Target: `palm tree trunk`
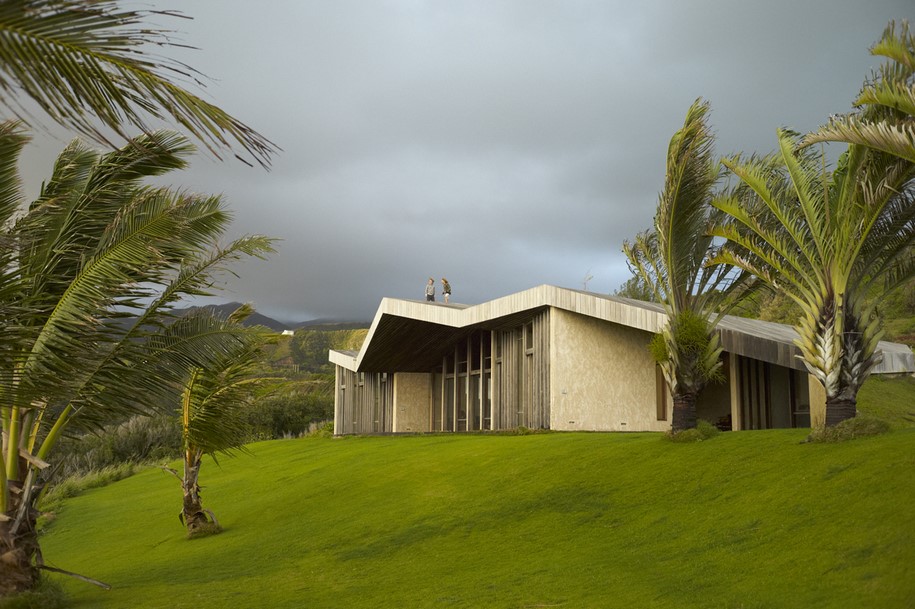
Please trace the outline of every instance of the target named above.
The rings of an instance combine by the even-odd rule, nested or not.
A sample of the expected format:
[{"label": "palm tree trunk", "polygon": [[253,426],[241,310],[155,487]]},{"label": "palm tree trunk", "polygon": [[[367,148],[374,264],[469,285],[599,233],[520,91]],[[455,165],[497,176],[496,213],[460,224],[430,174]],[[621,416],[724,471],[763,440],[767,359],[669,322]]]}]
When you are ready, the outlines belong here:
[{"label": "palm tree trunk", "polygon": [[679,393],[673,396],[672,431],[677,432],[682,430],[695,428],[697,423],[696,408],[696,403],[697,397],[696,393]]},{"label": "palm tree trunk", "polygon": [[203,454],[189,449],[185,456],[185,466],[184,477],[182,481],[183,501],[182,518],[187,528],[188,536],[192,537],[202,529],[212,524],[218,526],[208,515],[208,511],[203,509],[200,494],[200,488],[198,484],[199,471]]},{"label": "palm tree trunk", "polygon": [[[37,560],[41,557],[36,527],[38,512],[28,505],[23,519],[17,523],[17,516],[22,504],[23,493],[21,491],[22,483],[10,480],[10,508],[0,518],[0,598],[24,592],[37,586],[39,575]],[[31,502],[31,494],[27,494],[26,500]]]},{"label": "palm tree trunk", "polygon": [[848,419],[856,417],[856,397],[850,397],[838,396],[833,398],[827,397],[826,404],[826,414],[825,423],[826,427],[831,427]]}]

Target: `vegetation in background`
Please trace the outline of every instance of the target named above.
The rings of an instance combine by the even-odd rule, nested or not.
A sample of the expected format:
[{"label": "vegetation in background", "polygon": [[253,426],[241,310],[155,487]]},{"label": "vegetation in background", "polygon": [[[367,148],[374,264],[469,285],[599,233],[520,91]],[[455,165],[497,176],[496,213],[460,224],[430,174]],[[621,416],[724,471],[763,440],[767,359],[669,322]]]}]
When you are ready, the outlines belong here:
[{"label": "vegetation in background", "polygon": [[252,440],[278,439],[303,436],[308,433],[318,424],[332,420],[334,415],[333,377],[291,382],[275,395],[259,400],[246,411],[246,415]]},{"label": "vegetation in background", "polygon": [[331,374],[334,369],[328,358],[328,350],[349,350],[356,351],[360,349],[369,330],[363,328],[353,329],[323,330],[313,329],[297,330],[288,343],[288,353],[294,363],[298,366],[300,371],[307,372]]},{"label": "vegetation in background", "polygon": [[141,464],[170,462],[181,454],[181,431],[177,420],[169,414],[155,414],[150,416],[136,414],[123,422],[105,426],[101,429],[62,438],[58,443],[52,468],[54,480],[62,481],[72,476],[81,476],[123,463]]},{"label": "vegetation in background", "polygon": [[904,284],[883,298],[881,316],[884,321],[885,335],[887,339],[902,343],[915,348],[915,278]]},{"label": "vegetation in background", "polygon": [[656,297],[652,288],[646,284],[644,279],[638,274],[633,275],[617,288],[612,295],[621,297],[650,302],[654,301]]},{"label": "vegetation in background", "polygon": [[708,103],[697,100],[688,111],[683,127],[672,136],[668,150],[665,186],[660,196],[652,230],[639,234],[633,242],[624,242],[623,249],[633,274],[652,290],[652,300],[664,306],[668,321],[663,329],[651,342],[651,352],[663,372],[673,398],[672,428],[674,432],[696,427],[696,398],[702,388],[719,373],[721,348],[715,325],[737,300],[735,296],[743,291],[747,277],[726,264],[712,266],[705,264],[714,247],[709,231],[717,213],[708,205],[716,193],[721,169],[713,159],[713,135],[707,123]]}]

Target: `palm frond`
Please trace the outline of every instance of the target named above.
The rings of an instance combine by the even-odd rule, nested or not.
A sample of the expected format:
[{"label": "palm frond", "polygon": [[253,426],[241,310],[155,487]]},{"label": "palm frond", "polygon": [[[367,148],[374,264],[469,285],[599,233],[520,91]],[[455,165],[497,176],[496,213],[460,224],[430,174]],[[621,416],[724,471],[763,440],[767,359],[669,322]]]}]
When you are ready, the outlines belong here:
[{"label": "palm frond", "polygon": [[865,146],[898,156],[910,162],[915,163],[915,124],[911,123],[890,124],[885,122],[873,123],[865,122],[854,116],[848,116],[837,120],[804,137],[800,144],[805,147],[817,143],[834,141]]},{"label": "palm frond", "polygon": [[898,34],[895,22],[891,21],[885,29],[880,41],[871,47],[871,55],[882,56],[904,66],[911,72],[915,72],[915,44],[913,44],[913,38],[909,33],[909,23],[904,19],[900,24]]},{"label": "palm frond", "polygon": [[178,371],[183,371],[182,421],[186,448],[210,454],[238,449],[244,441],[246,428],[241,415],[255,394],[277,387],[277,379],[255,375],[263,356],[263,347],[275,338],[275,334],[264,328],[245,328],[231,317],[222,318],[204,310],[198,310],[175,323],[162,334],[162,344],[167,350],[162,363],[168,366],[167,374],[174,375]]},{"label": "palm frond", "polygon": [[96,0],[88,4],[75,0],[12,0],[0,4],[0,102],[21,119],[29,115],[17,98],[20,92],[34,100],[51,119],[99,142],[109,143],[101,127],[105,126],[127,140],[124,124],[149,132],[149,123],[169,117],[199,140],[218,158],[235,143],[266,168],[278,148],[255,130],[182,87],[182,80],[202,86],[202,76],[187,65],[148,51],[178,45],[172,41],[173,32],[151,26],[147,22],[151,16],[179,17],[177,12],[124,10],[116,0]]},{"label": "palm frond", "polygon": [[[667,290],[668,300],[675,301],[681,300],[691,293],[698,273],[702,267],[706,253],[708,242],[705,231],[707,224],[707,201],[718,179],[718,173],[712,160],[713,136],[706,122],[709,104],[698,99],[689,109],[683,126],[671,139],[668,151],[665,187],[660,196],[655,221],[655,228],[659,242],[659,250],[663,257],[669,283]],[[682,308],[686,306],[683,301],[675,305]]]}]

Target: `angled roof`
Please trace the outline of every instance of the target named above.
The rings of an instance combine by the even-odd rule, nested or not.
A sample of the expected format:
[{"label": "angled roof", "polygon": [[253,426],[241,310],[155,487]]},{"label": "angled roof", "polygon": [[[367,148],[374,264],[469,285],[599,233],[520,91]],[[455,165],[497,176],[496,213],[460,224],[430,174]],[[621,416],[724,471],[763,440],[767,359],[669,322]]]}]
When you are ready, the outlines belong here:
[{"label": "angled roof", "polygon": [[[667,320],[660,304],[545,285],[476,305],[447,304],[423,301],[383,298],[360,352],[330,351],[330,361],[353,371],[427,371],[452,349],[455,342],[479,329],[493,330],[518,325],[546,308],[553,307],[653,333],[658,332]],[[725,315],[718,327],[723,347],[725,351],[800,370],[805,369],[793,340],[798,336],[793,327],[782,324]],[[881,341],[877,347],[884,352],[884,361],[873,370],[878,373],[902,373],[915,371],[915,354],[905,345]]]}]

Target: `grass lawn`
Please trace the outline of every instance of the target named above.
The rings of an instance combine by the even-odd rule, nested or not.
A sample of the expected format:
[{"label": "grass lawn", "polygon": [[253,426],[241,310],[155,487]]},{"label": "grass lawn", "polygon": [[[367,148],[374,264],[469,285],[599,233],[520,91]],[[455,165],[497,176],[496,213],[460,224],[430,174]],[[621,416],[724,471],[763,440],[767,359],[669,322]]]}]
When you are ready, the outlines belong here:
[{"label": "grass lawn", "polygon": [[203,465],[204,505],[214,510],[227,530],[221,535],[188,541],[179,522],[180,492],[175,478],[153,469],[67,501],[42,543],[47,563],[100,579],[115,586],[109,592],[53,574],[67,589],[73,607],[222,609],[227,607],[324,608],[558,607],[723,608],[912,607],[915,591],[915,428],[839,444],[802,444],[806,430],[728,433],[697,444],[673,444],[654,434],[557,433],[521,436],[440,435],[273,441],[252,445],[252,454]]}]

